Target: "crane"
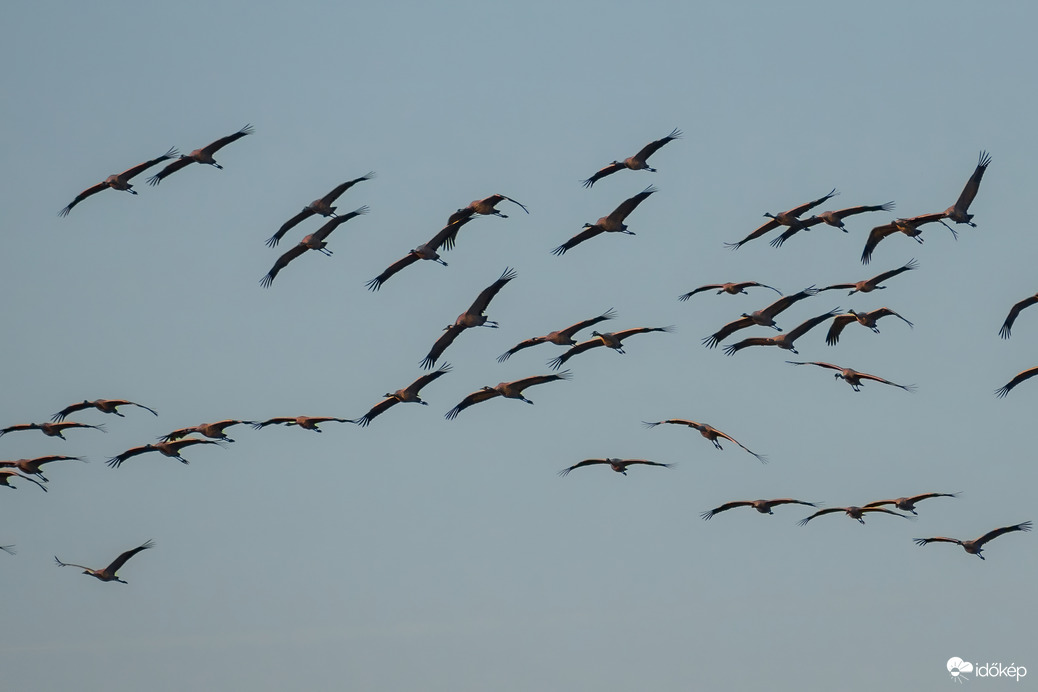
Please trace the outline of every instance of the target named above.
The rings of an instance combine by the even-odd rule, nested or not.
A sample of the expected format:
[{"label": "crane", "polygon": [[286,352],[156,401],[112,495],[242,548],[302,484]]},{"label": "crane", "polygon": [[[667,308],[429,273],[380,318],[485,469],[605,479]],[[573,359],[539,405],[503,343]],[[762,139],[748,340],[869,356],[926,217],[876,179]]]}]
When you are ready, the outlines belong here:
[{"label": "crane", "polygon": [[[861,256],[861,262],[866,265],[871,261],[871,257],[877,245],[886,237],[899,232],[913,238],[919,243],[923,242],[920,227],[929,223],[940,222],[944,215],[944,211],[935,213],[925,214],[909,218],[896,219],[890,223],[875,227],[870,232]],[[953,235],[957,240],[957,232],[949,227]]]},{"label": "crane", "polygon": [[484,313],[490,302],[506,284],[517,276],[514,270],[506,267],[500,278],[483,290],[469,308],[456,318],[455,323],[444,328],[444,334],[439,337],[423,360],[421,365],[425,369],[430,369],[434,366],[435,362],[462,331],[469,328],[483,326],[494,328],[498,328],[498,322],[487,319]]},{"label": "crane", "polygon": [[982,178],[991,160],[991,156],[985,151],[980,151],[977,166],[955,203],[944,212],[944,217],[958,224],[965,223],[972,227],[977,227],[972,221],[974,215],[968,213],[969,206],[975,198]]},{"label": "crane", "polygon": [[674,329],[673,325],[663,327],[645,327],[628,329],[615,332],[603,333],[596,331],[591,332],[592,338],[578,343],[572,346],[564,353],[547,363],[554,369],[559,369],[567,360],[576,355],[592,348],[603,346],[610,348],[621,354],[625,353],[622,343],[625,339],[633,335],[645,333],[658,332],[671,333]]},{"label": "crane", "polygon": [[0,430],[0,437],[10,432],[29,430],[39,430],[48,436],[57,437],[62,439],[66,439],[63,434],[64,430],[75,428],[87,428],[94,429],[106,432],[104,425],[91,425],[82,423],[65,421],[67,422],[53,422],[20,424],[9,426]]},{"label": "crane", "polygon": [[862,384],[861,380],[869,380],[878,382],[900,388],[911,393],[916,389],[915,385],[900,385],[885,379],[872,375],[836,365],[824,362],[810,361],[812,362],[786,361],[787,363],[795,365],[813,365],[838,371],[833,377],[844,380],[857,392]]},{"label": "crane", "polygon": [[646,145],[633,156],[627,158],[622,161],[614,161],[601,169],[582,183],[585,188],[591,188],[595,182],[607,176],[622,170],[644,170],[650,172],[656,172],[655,168],[650,167],[647,162],[648,158],[662,147],[674,139],[681,138],[683,134],[679,129],[675,128],[669,135]]},{"label": "crane", "polygon": [[849,517],[857,520],[859,523],[864,524],[864,514],[873,512],[884,513],[904,518],[909,518],[909,516],[880,507],[859,506],[850,506],[848,507],[833,507],[820,510],[796,523],[801,526],[806,525],[809,521],[819,516],[831,513],[839,512],[843,512]]},{"label": "crane", "polygon": [[23,473],[36,476],[45,482],[50,482],[43,474],[41,467],[45,464],[60,461],[68,460],[87,461],[80,456],[50,455],[39,457],[15,460],[13,461],[0,461],[0,467],[9,468],[14,468]]},{"label": "crane", "polygon": [[760,310],[749,313],[742,313],[740,318],[728,323],[716,332],[702,340],[703,344],[709,348],[713,348],[733,333],[742,329],[755,325],[766,326],[781,331],[775,322],[774,317],[790,307],[795,303],[805,298],[818,294],[818,290],[812,286],[795,294],[783,297]]},{"label": "crane", "polygon": [[871,502],[864,505],[864,507],[876,507],[886,505],[892,505],[898,509],[904,511],[908,511],[917,516],[915,504],[923,500],[939,497],[958,497],[960,493],[949,493],[929,492],[907,497],[902,497],[894,499]]},{"label": "crane", "polygon": [[474,201],[464,208],[460,208],[449,217],[448,225],[456,223],[464,219],[468,219],[475,215],[492,215],[507,219],[507,216],[496,209],[496,205],[502,201],[509,201],[517,205],[529,214],[528,209],[521,203],[509,197],[499,194],[495,194],[486,198]]},{"label": "crane", "polygon": [[447,267],[446,262],[440,258],[438,251],[441,247],[445,249],[451,249],[457,234],[461,227],[471,221],[473,217],[468,217],[453,223],[449,223],[427,242],[416,247],[402,258],[391,265],[378,276],[366,283],[368,290],[378,291],[389,278],[408,266],[420,260],[431,260]]},{"label": "crane", "polygon": [[799,504],[813,507],[817,507],[818,503],[807,502],[791,498],[780,498],[778,499],[766,500],[762,499],[751,501],[734,501],[723,504],[711,510],[700,513],[701,519],[709,520],[717,514],[734,508],[746,506],[751,507],[759,513],[773,515],[772,507],[785,504]]},{"label": "crane", "polygon": [[323,197],[313,201],[300,212],[284,223],[275,234],[266,241],[266,246],[274,248],[289,230],[304,220],[316,214],[326,217],[335,217],[336,207],[332,205],[343,193],[359,182],[369,180],[375,177],[375,172],[370,172],[365,175],[343,183],[337,186]]},{"label": "crane", "polygon": [[126,584],[127,582],[117,577],[117,573],[130,558],[142,551],[154,547],[154,542],[150,540],[136,548],[126,551],[121,554],[111,563],[107,566],[101,569],[95,569],[72,563],[65,563],[55,556],[55,560],[58,566],[71,566],[79,568],[83,570],[83,574],[87,574],[105,582],[115,581],[121,583]]},{"label": "crane", "polygon": [[835,308],[827,313],[808,319],[793,329],[771,337],[751,337],[730,345],[725,348],[726,355],[733,355],[744,348],[751,346],[776,346],[794,353],[798,353],[794,346],[794,341],[811,329],[839,313],[839,308]]},{"label": "crane", "polygon": [[310,430],[319,433],[323,432],[317,425],[326,422],[354,422],[349,419],[330,417],[320,417],[298,416],[296,417],[277,417],[269,419],[265,421],[253,423],[253,427],[258,430],[270,425],[281,424],[288,426],[296,425],[302,429]]},{"label": "crane", "polygon": [[802,229],[807,220],[799,219],[801,215],[831,198],[839,194],[835,188],[831,192],[815,200],[803,204],[778,214],[767,213],[763,214],[770,219],[743,239],[735,243],[725,243],[725,247],[735,251],[746,243],[763,235],[772,230],[784,225],[793,228]]},{"label": "crane", "polygon": [[338,226],[355,217],[368,213],[369,208],[365,205],[347,214],[334,217],[313,233],[307,236],[298,244],[280,256],[274,265],[259,282],[264,288],[269,287],[278,273],[293,260],[304,254],[309,250],[316,250],[327,256],[331,255],[332,251],[326,248],[327,238]]},{"label": "crane", "polygon": [[913,258],[903,266],[896,269],[885,272],[868,279],[852,283],[834,284],[821,289],[820,291],[839,289],[851,289],[848,295],[852,295],[857,292],[867,293],[876,290],[886,289],[886,287],[879,284],[904,272],[916,269],[919,263]]},{"label": "crane", "polygon": [[93,408],[107,414],[113,414],[120,417],[126,417],[116,409],[120,406],[135,406],[151,412],[153,415],[158,416],[156,411],[146,406],[130,401],[122,399],[97,399],[99,400],[89,401],[85,400],[80,403],[70,405],[55,414],[51,418],[52,421],[63,421],[68,414],[89,408]]},{"label": "crane", "polygon": [[977,555],[981,560],[985,559],[982,554],[983,546],[991,540],[1007,533],[1018,531],[1030,531],[1032,527],[1032,521],[1026,521],[1018,524],[995,529],[975,539],[965,541],[958,539],[943,537],[918,538],[913,540],[917,545],[924,546],[932,542],[947,542],[960,545],[967,553]]},{"label": "crane", "polygon": [[241,424],[254,425],[254,421],[249,421],[237,419],[226,419],[224,420],[201,424],[176,430],[159,438],[161,441],[168,442],[174,441],[185,437],[191,434],[199,434],[209,438],[221,440],[227,442],[234,442],[234,440],[228,437],[224,432],[226,428]]},{"label": "crane", "polygon": [[112,174],[103,181],[84,190],[70,203],[59,212],[59,216],[66,217],[74,206],[88,197],[105,189],[112,189],[129,192],[134,195],[138,194],[129,181],[145,170],[165,160],[172,158],[178,154],[176,147],[172,147],[162,156],[141,163],[119,174]]},{"label": "crane", "polygon": [[468,395],[458,404],[445,414],[445,419],[452,420],[463,410],[473,405],[499,396],[519,400],[529,404],[534,403],[523,395],[523,391],[528,387],[559,380],[567,380],[571,378],[571,372],[567,370],[556,374],[533,376],[509,382],[502,382],[493,387],[486,386]]},{"label": "crane", "polygon": [[824,223],[839,229],[846,233],[848,232],[842,220],[848,216],[866,212],[881,211],[891,211],[894,207],[894,201],[878,205],[868,205],[828,211],[813,216],[800,223],[792,225],[784,232],[769,243],[774,247],[781,247],[784,242],[801,230],[808,230],[812,227]]},{"label": "crane", "polygon": [[839,337],[846,325],[855,322],[870,328],[873,332],[878,333],[877,320],[885,316],[896,316],[912,328],[914,324],[890,308],[884,307],[864,313],[850,310],[846,313],[839,314],[834,317],[826,336],[826,343],[831,346],[838,343]]},{"label": "crane", "polygon": [[577,245],[591,238],[604,232],[617,232],[631,235],[635,235],[624,222],[628,215],[642,202],[658,190],[654,187],[650,186],[640,193],[629,198],[623,202],[607,216],[599,218],[594,224],[586,223],[581,231],[565,242],[552,250],[552,254],[560,256]]},{"label": "crane", "polygon": [[241,138],[250,134],[255,130],[248,123],[236,133],[223,137],[199,149],[194,150],[189,154],[185,155],[181,154],[177,160],[163,168],[160,172],[149,178],[147,182],[151,185],[157,185],[166,177],[192,163],[207,164],[219,169],[223,169],[221,165],[214,160],[213,154],[223,147]]},{"label": "crane", "polygon": [[186,447],[201,444],[210,444],[223,445],[219,440],[210,440],[195,438],[184,438],[178,440],[166,442],[150,443],[127,450],[122,453],[111,458],[105,463],[112,468],[119,468],[123,462],[132,457],[151,452],[158,452],[168,457],[174,458],[184,464],[188,464],[190,462],[181,456],[180,450]]},{"label": "crane", "polygon": [[628,467],[634,465],[642,465],[655,466],[667,468],[672,468],[674,464],[663,463],[640,459],[600,458],[594,459],[586,459],[574,465],[561,470],[557,475],[565,476],[575,469],[592,465],[607,465],[614,471],[626,476]]},{"label": "crane", "polygon": [[717,289],[717,295],[727,293],[731,295],[742,294],[747,294],[745,289],[749,287],[761,287],[768,288],[776,292],[781,296],[782,292],[777,289],[767,285],[753,281],[745,282],[734,282],[719,284],[711,284],[698,287],[692,291],[679,296],[679,300],[686,301],[694,295],[701,292],[713,289]]},{"label": "crane", "polygon": [[385,399],[372,407],[365,415],[360,418],[349,421],[364,427],[368,426],[374,418],[398,403],[406,402],[417,403],[423,405],[429,405],[419,397],[420,390],[433,381],[451,370],[451,364],[445,364],[437,370],[424,375],[418,378],[405,388],[399,389],[394,392],[384,394]]},{"label": "crane", "polygon": [[534,346],[541,343],[551,343],[562,346],[573,345],[578,343],[571,337],[578,332],[602,321],[613,319],[615,315],[615,311],[611,308],[599,316],[581,321],[560,330],[553,331],[546,335],[530,338],[519,343],[498,357],[497,362],[505,362],[512,355],[520,350]]},{"label": "crane", "polygon": [[729,435],[719,430],[708,424],[695,422],[691,420],[674,418],[655,422],[647,422],[643,421],[643,425],[650,429],[663,424],[667,424],[684,425],[699,431],[702,436],[713,443],[713,444],[719,451],[723,449],[717,438],[723,438],[735,444],[758,459],[762,463],[766,464],[768,460],[766,456],[754,452],[743,445]]}]

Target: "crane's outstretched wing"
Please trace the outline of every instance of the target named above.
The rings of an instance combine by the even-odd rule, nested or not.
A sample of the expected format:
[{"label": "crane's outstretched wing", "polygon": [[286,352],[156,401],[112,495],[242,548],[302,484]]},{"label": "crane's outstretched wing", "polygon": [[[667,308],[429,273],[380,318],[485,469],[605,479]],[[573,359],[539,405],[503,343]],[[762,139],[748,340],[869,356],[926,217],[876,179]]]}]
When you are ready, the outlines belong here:
[{"label": "crane's outstretched wing", "polygon": [[245,126],[235,133],[221,138],[202,148],[202,152],[211,155],[223,147],[243,137],[253,133],[254,129],[250,124],[246,124]]},{"label": "crane's outstretched wing", "polygon": [[1016,386],[1022,382],[1038,374],[1038,367],[1034,367],[1023,371],[1018,374],[1004,386],[996,390],[996,395],[1000,398],[1004,397]]},{"label": "crane's outstretched wing", "polygon": [[165,178],[194,162],[194,159],[182,154],[179,158],[166,166],[156,174],[147,179],[148,184],[153,186],[157,185]]},{"label": "crane's outstretched wing", "polygon": [[592,187],[594,183],[603,178],[614,173],[624,169],[626,167],[623,163],[614,161],[614,162],[602,168],[590,177],[581,182],[586,189]]},{"label": "crane's outstretched wing", "polygon": [[462,401],[445,414],[445,418],[449,420],[456,418],[461,411],[477,403],[496,397],[501,396],[500,392],[492,388],[483,388],[466,396]]},{"label": "crane's outstretched wing", "polygon": [[583,242],[591,238],[604,232],[604,229],[597,225],[589,225],[579,232],[567,241],[553,249],[551,253],[556,256],[560,256],[564,254],[569,250]]},{"label": "crane's outstretched wing", "polygon": [[1003,527],[993,530],[985,534],[974,541],[975,545],[980,546],[1006,533],[1017,531],[1030,531],[1032,527],[1032,521],[1028,521],[1015,525]]},{"label": "crane's outstretched wing", "polygon": [[991,161],[991,156],[985,151],[981,151],[978,159],[978,163],[973,173],[962,191],[953,207],[965,213],[974,199],[978,191],[981,180],[987,167]]},{"label": "crane's outstretched wing", "polygon": [[466,327],[460,325],[454,324],[445,328],[444,333],[438,338],[421,364],[423,369],[430,369],[434,366],[436,361],[448,347]]},{"label": "crane's outstretched wing", "polygon": [[643,191],[627,199],[623,202],[612,212],[606,217],[611,220],[619,222],[623,222],[626,218],[637,206],[651,195],[658,189],[651,185]]},{"label": "crane's outstretched wing", "polygon": [[1006,339],[1010,338],[1011,334],[1011,329],[1020,312],[1024,309],[1038,302],[1038,294],[1020,301],[1013,305],[1002,326],[999,332],[1001,338]]},{"label": "crane's outstretched wing", "polygon": [[274,265],[260,281],[261,286],[265,287],[269,287],[278,273],[293,260],[306,253],[309,248],[303,244],[297,244],[278,258]]},{"label": "crane's outstretched wing", "polygon": [[138,553],[144,550],[154,547],[154,541],[149,540],[136,548],[126,551],[121,554],[104,570],[114,576],[125,563],[125,562]]}]

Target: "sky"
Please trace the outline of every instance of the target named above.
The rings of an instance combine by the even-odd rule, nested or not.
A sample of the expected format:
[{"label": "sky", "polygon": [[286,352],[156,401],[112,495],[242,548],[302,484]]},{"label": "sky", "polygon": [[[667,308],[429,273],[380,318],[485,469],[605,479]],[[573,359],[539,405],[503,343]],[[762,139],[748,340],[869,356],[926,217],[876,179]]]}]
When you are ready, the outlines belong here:
[{"label": "sky", "polygon": [[[3,206],[4,369],[0,427],[40,421],[82,399],[125,398],[158,411],[125,406],[122,418],[87,409],[68,418],[107,429],[69,430],[64,441],[24,430],[0,437],[0,460],[66,453],[87,459],[46,466],[49,493],[16,478],[17,491],[0,488],[0,543],[18,550],[0,558],[5,598],[0,658],[10,690],[495,690],[874,689],[948,689],[947,659],[1035,668],[1019,688],[1038,680],[1033,624],[1038,535],[1015,532],[986,545],[984,562],[951,544],[913,545],[920,536],[971,537],[1037,517],[1032,432],[1038,382],[1025,382],[1001,400],[993,392],[1037,361],[1038,313],[1022,312],[1008,341],[997,333],[1011,306],[1038,290],[1030,264],[1038,249],[1026,215],[1033,192],[1037,98],[1025,75],[1037,58],[1031,34],[1038,10],[1027,3],[879,2],[865,6],[793,1],[788,3],[534,2],[508,7],[483,3],[170,3],[9,4],[0,13]],[[826,310],[891,308],[914,324],[883,318],[879,335],[853,324],[829,347],[821,326],[797,341],[799,355],[760,346],[728,356],[699,342],[728,322],[777,298],[770,290],[677,299],[702,284],[755,280],[788,293],[868,278],[914,259],[920,266],[867,295],[831,290],[797,303],[776,320],[784,330]],[[233,443],[186,448],[187,466],[152,452],[110,469],[105,460],[178,428],[216,420],[308,415],[353,419],[424,372],[419,364],[443,329],[509,266],[518,272],[486,310],[501,327],[466,329],[439,359],[453,369],[421,391],[429,405],[397,404],[365,427],[329,421],[320,435],[294,426],[231,427]],[[600,347],[570,359],[571,380],[528,388],[534,406],[497,397],[445,421],[446,411],[480,387],[545,373],[562,348],[544,344],[496,361],[511,346],[614,308],[618,317],[596,328],[674,327],[628,339],[623,356]],[[312,199],[371,170],[377,174],[340,197],[339,211],[371,207],[330,235],[327,258],[311,251],[289,264],[265,290],[258,279],[321,220],[304,220],[272,251],[263,242]],[[223,170],[192,164],[153,186],[135,177],[136,196],[108,189],[57,215],[82,190],[176,145],[184,154],[249,125],[256,131],[216,152]],[[773,249],[775,231],[734,251],[724,249],[776,214],[837,188],[840,194],[818,210],[896,202],[896,209],[847,218],[848,234],[820,225]],[[882,241],[867,267],[858,260],[870,229],[895,218],[945,210],[958,196],[984,150],[993,157],[971,209],[978,227],[925,225],[921,245],[899,234]],[[729,501],[787,497],[838,507],[927,492],[960,493],[919,503],[917,517],[827,515],[797,527],[811,507],[779,506],[772,517],[737,508],[704,522],[699,514]],[[364,284],[437,232],[456,209],[497,192],[519,201],[463,227],[445,266],[419,261],[371,292]],[[557,258],[549,251],[651,184],[659,188],[626,219],[634,235],[600,234]],[[658,172],[621,171],[584,190],[581,180],[679,127],[684,134],[649,159]],[[918,388],[912,393],[870,381],[857,393],[824,368],[788,366],[785,360],[828,361]],[[101,583],[53,560],[98,567],[150,539],[156,543],[119,570],[128,584]],[[671,417],[709,423],[770,460],[766,465],[726,441],[722,452],[689,427],[641,425]],[[632,467],[626,477],[600,465],[556,475],[585,458],[647,458],[673,467]],[[726,340],[777,333],[759,326]]]}]

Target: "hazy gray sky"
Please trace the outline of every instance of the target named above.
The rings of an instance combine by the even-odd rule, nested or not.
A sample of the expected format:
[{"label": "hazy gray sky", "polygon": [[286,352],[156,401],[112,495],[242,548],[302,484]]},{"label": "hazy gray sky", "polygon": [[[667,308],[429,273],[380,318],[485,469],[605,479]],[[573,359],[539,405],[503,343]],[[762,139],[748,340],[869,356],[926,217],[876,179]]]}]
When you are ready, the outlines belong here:
[{"label": "hazy gray sky", "polygon": [[[948,689],[948,658],[1034,667],[1021,689],[1038,678],[1033,631],[1038,535],[1014,532],[987,545],[984,562],[953,545],[914,546],[916,536],[976,537],[994,528],[1036,519],[1033,425],[1038,379],[997,400],[993,391],[1038,362],[1038,313],[1022,312],[1008,341],[997,333],[1012,304],[1038,290],[1032,264],[1038,248],[1028,215],[1035,183],[1034,7],[1024,3],[657,3],[297,3],[277,9],[248,3],[104,3],[12,3],[0,13],[3,208],[4,370],[0,426],[40,421],[81,399],[126,398],[157,410],[124,409],[125,419],[89,410],[68,417],[109,431],[71,430],[65,442],[30,430],[0,437],[0,460],[73,453],[90,461],[48,465],[49,493],[16,479],[17,491],[0,488],[0,542],[19,551],[0,558],[6,600],[0,646],[5,690],[567,690],[812,689]],[[755,279],[787,292],[870,277],[914,258],[920,265],[870,295],[830,291],[796,304],[776,320],[785,330],[829,309],[890,307],[915,324],[884,318],[879,336],[854,324],[829,348],[821,326],[798,341],[799,356],[768,347],[728,355],[699,341],[739,315],[771,303],[774,292],[676,298],[702,284]],[[321,435],[294,427],[230,428],[234,444],[187,448],[188,465],[151,453],[110,470],[104,460],[178,428],[220,419],[307,415],[355,418],[423,373],[418,365],[440,333],[508,266],[518,271],[486,311],[501,328],[466,330],[441,358],[454,369],[422,391],[430,406],[398,404],[366,427],[327,422]],[[568,361],[574,378],[528,389],[535,406],[498,398],[443,419],[449,409],[479,387],[547,372],[560,347],[541,345],[496,362],[514,344],[612,309],[619,315],[599,329],[674,325],[674,333],[632,336],[623,355],[597,348]],[[288,265],[267,290],[257,281],[320,220],[302,222],[272,251],[263,241],[312,199],[371,170],[378,174],[340,197],[339,211],[371,206],[330,236],[331,258],[310,252]],[[136,177],[137,197],[107,189],[56,215],[85,188],[175,146],[186,153],[249,124],[255,132],[216,153],[225,170],[192,164],[153,187]],[[824,516],[798,528],[810,507],[777,507],[773,517],[738,508],[702,522],[699,514],[728,501],[789,496],[834,507],[932,491],[962,493],[920,503],[918,518]],[[921,245],[899,234],[881,242],[867,268],[858,261],[869,229],[894,218],[944,210],[956,200],[983,149],[994,157],[972,208],[978,228],[925,226]],[[774,214],[838,188],[841,193],[819,210],[896,201],[896,211],[847,218],[848,235],[821,225],[772,249],[769,236],[726,250]],[[455,209],[497,192],[526,204],[464,226],[446,267],[420,261],[369,293],[364,283],[438,231]],[[549,251],[650,184],[659,189],[626,220],[636,235],[603,234],[556,258]],[[584,190],[579,181],[678,127],[685,133],[652,156],[657,173],[621,171]],[[53,558],[99,567],[149,538],[157,542],[119,572],[130,584],[104,583],[54,565]],[[834,362],[919,388],[914,394],[871,382],[858,394],[823,368],[787,366],[788,359]],[[728,442],[720,452],[690,428],[641,426],[668,417],[708,422],[771,459],[766,466]],[[642,457],[674,468],[633,467],[626,478],[598,465],[558,477],[559,470],[590,457]],[[724,341],[777,333],[758,327]]]}]

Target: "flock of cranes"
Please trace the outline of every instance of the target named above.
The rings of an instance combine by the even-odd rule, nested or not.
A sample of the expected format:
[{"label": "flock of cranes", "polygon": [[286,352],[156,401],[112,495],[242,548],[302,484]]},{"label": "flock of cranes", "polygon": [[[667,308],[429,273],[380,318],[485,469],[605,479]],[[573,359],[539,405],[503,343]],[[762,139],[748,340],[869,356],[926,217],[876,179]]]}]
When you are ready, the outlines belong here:
[{"label": "flock of cranes", "polygon": [[[133,447],[109,458],[106,465],[116,469],[133,457],[155,452],[187,464],[181,452],[195,445],[225,446],[234,442],[225,431],[235,426],[250,426],[257,430],[273,425],[293,426],[319,433],[323,423],[351,423],[364,428],[399,402],[426,405],[420,391],[453,369],[449,363],[432,370],[451,344],[467,329],[500,326],[485,313],[494,297],[519,274],[509,266],[439,335],[420,364],[427,372],[400,389],[385,394],[360,417],[292,416],[255,420],[234,418],[178,428],[151,442]],[[772,290],[781,297],[761,309],[740,315],[701,340],[711,350],[742,329],[765,326],[779,332],[771,336],[752,336],[727,344],[723,350],[729,356],[751,346],[773,346],[796,353],[795,342],[820,325],[830,324],[824,340],[829,347],[837,346],[844,328],[856,322],[878,334],[877,320],[892,315],[912,327],[913,323],[887,306],[867,312],[834,308],[817,314],[784,332],[775,319],[796,304],[830,290],[849,290],[849,295],[885,289],[884,283],[919,266],[914,258],[899,267],[865,279],[818,288],[812,285],[788,296],[773,286],[755,281],[705,284],[677,297],[684,302],[701,293],[749,295],[748,289]],[[373,171],[340,184],[284,222],[265,242],[274,249],[286,235],[313,215],[327,220],[281,256],[259,283],[267,288],[290,262],[311,250],[330,256],[329,236],[339,225],[369,212],[367,204],[339,216],[335,202],[353,187],[376,176]],[[545,343],[567,348],[546,364],[557,371],[575,355],[603,346],[623,355],[625,340],[637,334],[674,331],[674,326],[637,327],[608,332],[591,331],[588,339],[577,341],[577,333],[618,317],[613,309],[540,336],[524,339],[497,357],[502,363],[521,350]],[[453,249],[460,230],[479,215],[509,218],[496,207],[506,201],[529,213],[527,206],[504,194],[494,194],[457,209],[431,239],[415,247],[366,284],[371,291],[378,291],[392,276],[422,259],[448,266],[439,253]],[[822,224],[850,233],[843,221],[862,214],[892,211],[895,202],[855,206],[804,216],[839,194],[835,188],[823,196],[780,213],[766,213],[767,221],[741,240],[724,245],[734,250],[783,226],[785,230],[770,243],[778,249],[794,235]],[[895,219],[871,229],[860,260],[867,265],[880,241],[898,232],[922,242],[921,227],[938,222],[957,234],[945,221],[975,226],[970,210],[991,157],[982,151],[977,166],[956,202],[945,211]],[[85,189],[59,212],[63,218],[83,200],[107,188],[137,194],[130,180],[164,161],[173,160],[147,181],[152,185],[194,162],[222,168],[213,155],[225,146],[254,132],[249,125],[187,155],[179,155],[176,148]],[[53,415],[52,422],[17,424],[0,429],[0,435],[33,429],[65,440],[63,432],[80,427],[105,432],[105,426],[64,420],[68,415],[90,409],[124,418],[118,407],[137,407],[158,416],[153,408],[124,399],[98,399],[69,405]],[[469,394],[444,415],[452,421],[465,409],[493,398],[509,398],[532,404],[524,393],[530,387],[572,378],[570,369],[485,386]],[[625,223],[630,214],[658,190],[650,185],[551,251],[556,257],[603,233],[634,234]],[[935,497],[956,497],[958,493],[931,492],[855,506],[823,507],[798,522],[801,526],[825,514],[842,513],[864,524],[864,514],[916,515],[915,503]],[[22,479],[47,490],[43,466],[54,462],[86,460],[79,456],[53,455],[0,462],[0,484],[12,489],[11,480]],[[668,136],[652,141],[631,157],[608,164],[582,182],[585,188],[624,170],[654,172],[647,159],[683,133],[676,128]],[[690,427],[722,451],[721,440],[732,443],[765,464],[768,459],[710,424],[679,418],[643,423],[648,429],[666,424]],[[881,377],[823,361],[785,361],[793,365],[810,365],[831,370],[857,393],[865,380],[912,392],[916,386],[898,384]],[[822,504],[791,498],[729,501],[701,514],[703,520],[738,507],[751,507],[761,514],[772,514],[775,506],[794,504],[817,508]],[[562,477],[577,469],[601,464],[624,476],[632,465],[670,468],[674,464],[637,458],[589,458],[560,470]],[[996,529],[972,541],[940,537],[915,539],[920,546],[933,542],[956,542],[970,554],[980,555],[982,546],[1005,533],[1031,530],[1031,521]],[[150,541],[123,553],[105,568],[95,569],[54,559],[59,566],[75,566],[99,580],[126,583],[116,574],[132,556],[155,545]],[[1021,311],[1038,301],[1038,294],[1014,304],[999,333],[1006,339]],[[1038,367],[1023,371],[996,393],[1001,397],[1038,372]],[[0,549],[13,554],[12,545]]]}]

